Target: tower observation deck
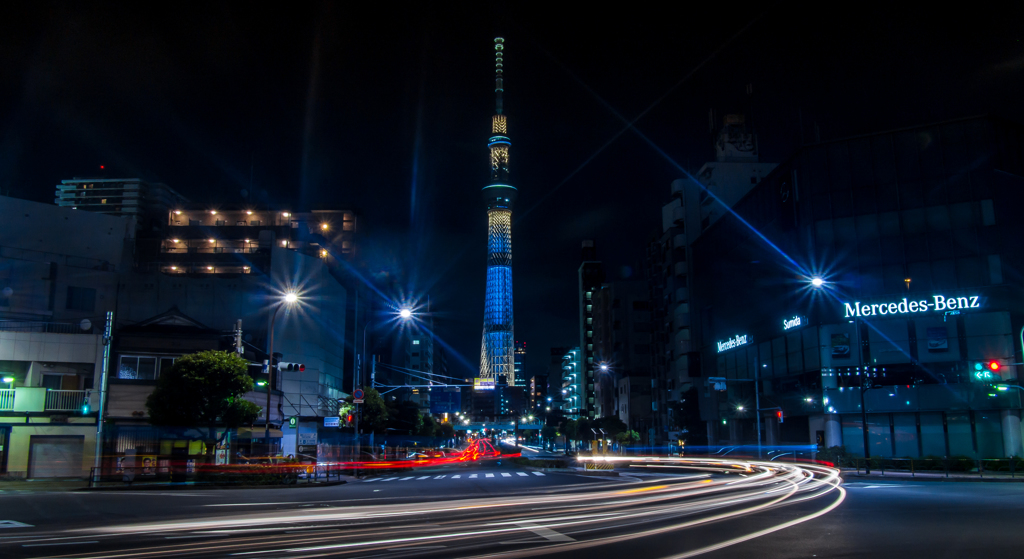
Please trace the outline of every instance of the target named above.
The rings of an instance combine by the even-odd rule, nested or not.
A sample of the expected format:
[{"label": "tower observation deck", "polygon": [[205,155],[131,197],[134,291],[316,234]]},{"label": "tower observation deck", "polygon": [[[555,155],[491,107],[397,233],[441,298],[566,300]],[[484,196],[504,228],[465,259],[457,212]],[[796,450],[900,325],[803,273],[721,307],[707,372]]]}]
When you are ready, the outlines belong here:
[{"label": "tower observation deck", "polygon": [[513,317],[511,232],[513,207],[517,196],[517,189],[509,184],[509,152],[511,143],[508,134],[506,117],[503,113],[503,71],[504,39],[499,37],[494,39],[496,113],[492,118],[492,132],[488,144],[490,156],[490,182],[481,190],[488,217],[488,242],[486,288],[480,376],[484,378],[504,376],[509,386],[515,382]]}]

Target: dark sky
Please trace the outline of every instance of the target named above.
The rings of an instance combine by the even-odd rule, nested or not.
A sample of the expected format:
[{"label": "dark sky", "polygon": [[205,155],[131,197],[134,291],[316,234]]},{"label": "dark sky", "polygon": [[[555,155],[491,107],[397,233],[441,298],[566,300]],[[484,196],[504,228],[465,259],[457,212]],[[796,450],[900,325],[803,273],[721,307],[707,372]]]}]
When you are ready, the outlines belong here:
[{"label": "dark sky", "polygon": [[[618,4],[603,12],[590,7],[561,12],[553,3],[496,12],[481,3],[434,7],[387,3],[378,8],[339,3],[296,3],[283,7],[225,3],[103,6],[38,2],[7,8],[0,29],[0,193],[50,203],[60,179],[100,173],[165,182],[197,202],[241,203],[251,178],[264,203],[283,208],[354,207],[362,210],[367,266],[396,274],[410,294],[431,297],[438,333],[472,365],[477,365],[483,306],[486,220],[478,191],[488,180],[486,143],[493,106],[493,42],[496,33],[506,37],[506,112],[510,122],[512,182],[521,191],[514,224],[516,337],[529,345],[528,373],[544,368],[549,347],[578,341],[576,279],[581,239],[595,238],[611,279],[642,276],[639,267],[646,243],[660,228],[660,206],[668,201],[670,181],[713,157],[707,114],[748,113],[759,136],[762,161],[781,161],[802,143],[985,113],[1023,122],[1024,52],[1021,9],[972,14],[855,6],[805,11],[805,5],[777,4],[748,12],[730,3],[714,9],[684,4],[660,10]],[[645,113],[631,131],[623,123]]]}]

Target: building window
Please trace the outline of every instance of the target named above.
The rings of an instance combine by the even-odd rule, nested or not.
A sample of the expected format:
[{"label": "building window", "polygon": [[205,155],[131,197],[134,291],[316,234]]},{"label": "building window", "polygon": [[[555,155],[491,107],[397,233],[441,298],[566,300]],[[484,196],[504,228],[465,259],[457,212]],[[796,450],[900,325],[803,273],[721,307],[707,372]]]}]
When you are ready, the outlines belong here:
[{"label": "building window", "polygon": [[117,378],[128,380],[155,380],[156,376],[156,357],[127,356],[122,355],[120,359]]},{"label": "building window", "polygon": [[414,345],[418,345],[420,344],[420,340],[412,340],[412,344]]},{"label": "building window", "polygon": [[95,312],[96,289],[80,287],[69,286],[67,292],[66,309],[91,312]]}]

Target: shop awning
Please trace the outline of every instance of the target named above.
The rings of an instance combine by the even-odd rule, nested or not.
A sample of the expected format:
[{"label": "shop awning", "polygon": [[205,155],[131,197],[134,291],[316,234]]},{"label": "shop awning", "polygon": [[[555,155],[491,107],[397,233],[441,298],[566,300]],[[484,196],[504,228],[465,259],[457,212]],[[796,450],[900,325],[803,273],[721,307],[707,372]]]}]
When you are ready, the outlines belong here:
[{"label": "shop awning", "polygon": [[[239,427],[237,433],[237,438],[242,439],[251,439],[253,438],[258,439],[265,438],[266,434],[265,428],[259,427]],[[282,430],[271,428],[269,432],[271,438],[282,438]]]}]

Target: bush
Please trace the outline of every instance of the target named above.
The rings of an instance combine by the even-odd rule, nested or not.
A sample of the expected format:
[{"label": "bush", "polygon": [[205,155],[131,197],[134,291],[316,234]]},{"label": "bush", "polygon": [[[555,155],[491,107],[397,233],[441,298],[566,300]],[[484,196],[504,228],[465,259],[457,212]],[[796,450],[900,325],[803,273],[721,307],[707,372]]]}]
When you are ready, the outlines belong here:
[{"label": "bush", "polygon": [[837,467],[850,467],[854,466],[854,458],[850,456],[845,447],[846,446],[834,446],[817,453],[817,459],[820,460],[832,463]]}]

